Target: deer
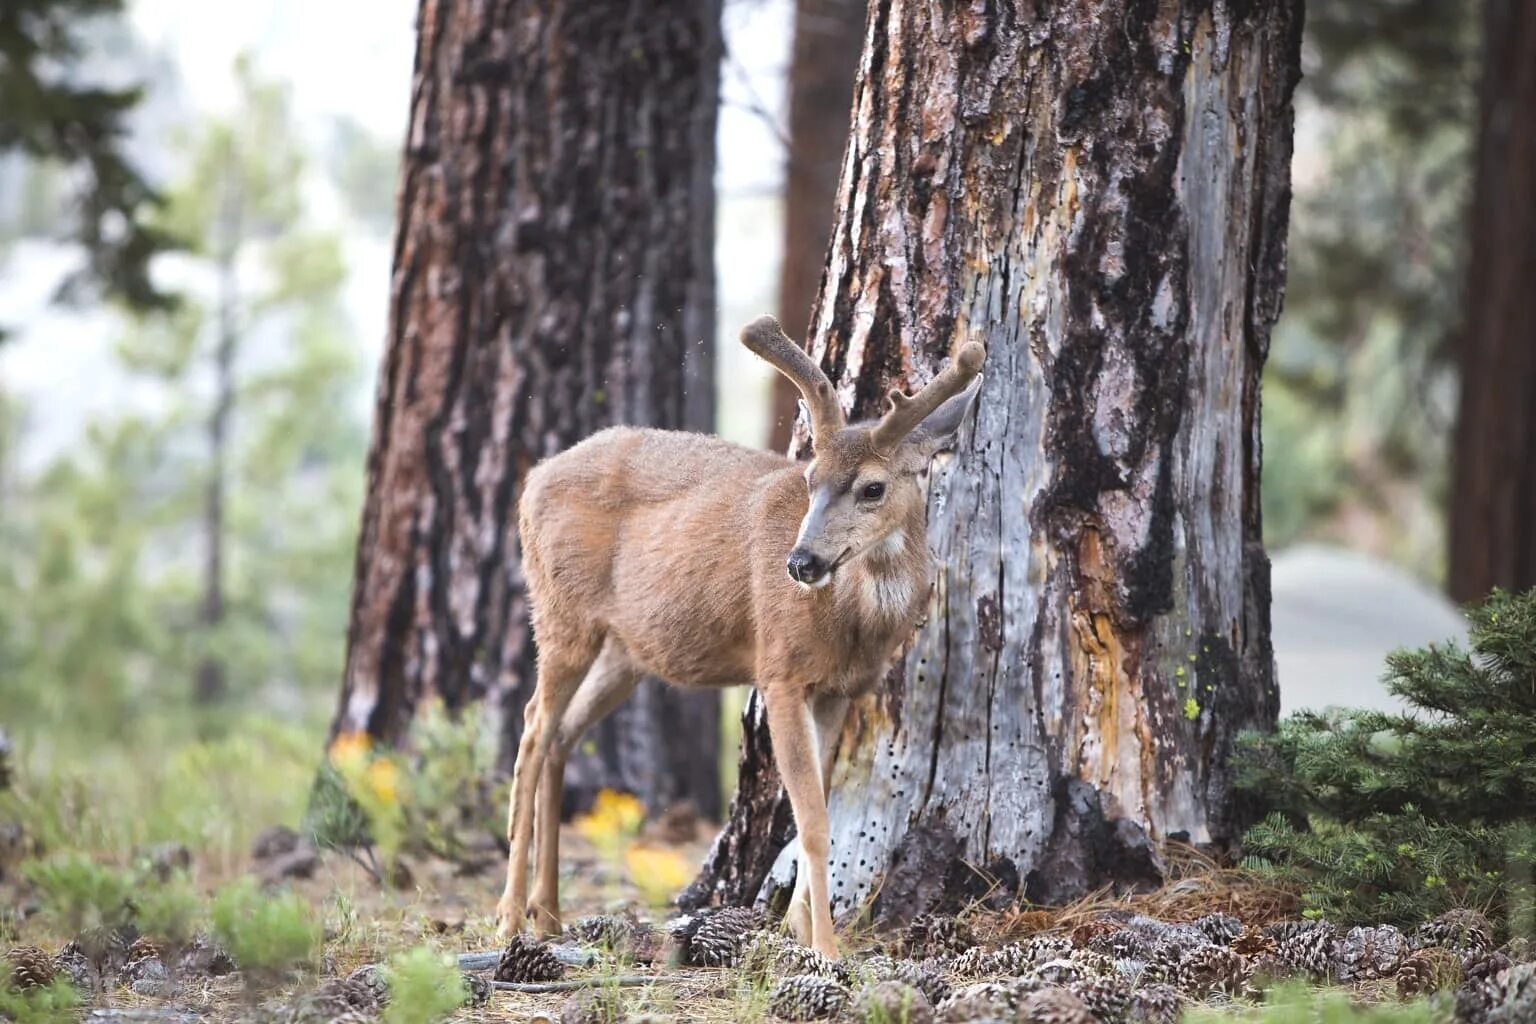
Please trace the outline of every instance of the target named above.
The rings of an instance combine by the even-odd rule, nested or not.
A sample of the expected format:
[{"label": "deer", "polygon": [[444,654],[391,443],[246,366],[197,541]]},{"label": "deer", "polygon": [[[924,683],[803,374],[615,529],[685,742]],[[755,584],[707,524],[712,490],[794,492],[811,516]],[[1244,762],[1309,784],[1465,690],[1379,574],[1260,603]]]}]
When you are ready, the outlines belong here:
[{"label": "deer", "polygon": [[[784,924],[796,940],[833,959],[838,955],[828,892],[829,822],[827,804],[836,746],[850,702],[875,687],[927,607],[935,563],[927,545],[927,472],[934,455],[950,444],[980,388],[984,346],[969,340],[917,395],[890,390],[887,411],[877,421],[848,424],[826,373],[766,315],[741,330],[742,344],[794,383],[809,414],[812,459],[807,463],[696,433],[615,426],[537,464],[527,475],[518,510],[523,569],[537,653],[536,678],[514,767],[508,811],[508,875],[496,913],[503,940],[530,923],[543,936],[559,934],[558,863],[562,783],[566,759],[583,734],[626,699],[644,675],[689,688],[755,685],[763,702],[774,758],[792,810],[800,845],[796,879]],[[529,899],[529,856],[535,877]]]}]

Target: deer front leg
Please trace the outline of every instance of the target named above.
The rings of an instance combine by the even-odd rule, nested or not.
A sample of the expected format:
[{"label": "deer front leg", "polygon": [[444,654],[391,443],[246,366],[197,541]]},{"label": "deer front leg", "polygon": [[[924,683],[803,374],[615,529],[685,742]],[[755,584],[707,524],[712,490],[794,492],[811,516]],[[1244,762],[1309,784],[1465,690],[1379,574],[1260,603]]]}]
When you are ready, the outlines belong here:
[{"label": "deer front leg", "polygon": [[837,958],[838,952],[830,912],[828,875],[829,827],[821,765],[821,752],[812,704],[803,694],[790,692],[775,698],[764,694],[771,739],[777,765],[791,803],[803,857],[801,868],[808,892],[809,916],[809,935],[804,934],[804,922],[791,918],[790,924],[798,939],[829,958]]},{"label": "deer front leg", "polygon": [[[829,801],[831,777],[838,742],[850,702],[847,698],[834,695],[817,695],[810,703],[816,731],[823,796]],[[786,923],[792,933],[808,942],[811,929],[811,915],[809,899],[809,885],[810,869],[807,857],[802,850],[798,865],[795,884],[786,914]]]}]

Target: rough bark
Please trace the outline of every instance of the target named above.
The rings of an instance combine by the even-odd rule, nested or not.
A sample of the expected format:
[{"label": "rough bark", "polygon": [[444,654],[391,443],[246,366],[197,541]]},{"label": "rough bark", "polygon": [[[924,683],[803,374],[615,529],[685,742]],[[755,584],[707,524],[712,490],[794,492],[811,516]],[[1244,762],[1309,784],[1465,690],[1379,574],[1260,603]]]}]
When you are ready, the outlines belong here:
[{"label": "rough bark", "polygon": [[[1239,731],[1272,726],[1279,710],[1269,633],[1269,567],[1259,531],[1259,377],[1283,291],[1294,87],[1299,74],[1300,3],[1075,2],[944,6],[873,0],[834,238],[812,329],[812,347],[855,415],[875,415],[889,385],[921,385],[960,340],[981,339],[989,350],[976,420],[930,480],[929,540],[941,562],[928,617],[876,693],[858,704],[842,736],[831,799],[834,910],[844,917],[865,906],[880,920],[987,894],[1059,902],[1103,883],[1151,883],[1160,872],[1160,841],[1175,837],[1223,848],[1246,823],[1227,760]],[[763,722],[750,709],[741,785],[728,823],[690,898],[740,902],[784,892],[794,856],[764,838],[784,825]]]},{"label": "rough bark", "polygon": [[[363,730],[392,744],[403,740],[416,707],[435,694],[454,712],[483,699],[500,716],[504,764],[515,755],[535,666],[513,514],[522,479],[535,462],[614,422],[707,430],[713,419],[713,172],[720,41],[718,0],[561,0],[423,0],[395,243],[389,335],[379,386],[344,682],[334,730]],[[687,797],[707,813],[718,807],[716,697],[662,690],[651,680],[596,738],[597,753],[573,757],[571,800],[601,784],[633,790],[654,807]]]},{"label": "rough bark", "polygon": [[[864,0],[797,0],[790,67],[788,74],[789,142],[784,191],[784,240],[778,292],[779,319],[789,337],[803,342],[818,292],[835,215],[839,172],[847,141],[854,80],[862,44],[866,10]],[[769,447],[784,452],[791,442],[799,395],[787,378],[774,376]]]},{"label": "rough bark", "polygon": [[1536,8],[1522,0],[1484,0],[1484,47],[1466,323],[1460,351],[1461,393],[1451,508],[1450,591],[1459,601],[1479,600],[1495,587],[1518,591],[1536,586],[1536,368],[1536,335],[1529,312],[1530,288],[1536,280]]}]

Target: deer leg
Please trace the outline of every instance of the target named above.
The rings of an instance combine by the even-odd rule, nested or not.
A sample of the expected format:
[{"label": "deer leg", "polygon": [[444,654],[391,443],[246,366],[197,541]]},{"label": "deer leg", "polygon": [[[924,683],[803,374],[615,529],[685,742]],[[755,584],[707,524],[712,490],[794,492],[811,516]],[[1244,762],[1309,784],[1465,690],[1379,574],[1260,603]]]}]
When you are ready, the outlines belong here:
[{"label": "deer leg", "polygon": [[538,681],[525,716],[525,727],[513,773],[508,815],[509,858],[506,885],[498,907],[498,936],[504,938],[519,930],[526,915],[527,901],[527,871],[533,823],[534,801],[545,758],[563,713],[571,701],[590,662],[541,659],[538,669]]},{"label": "deer leg", "polygon": [[[829,797],[831,777],[837,746],[849,704],[848,698],[833,695],[819,695],[811,700],[811,712],[815,723],[823,797]],[[811,868],[802,845],[797,870],[795,884],[786,915],[786,922],[793,933],[803,941],[809,941],[812,920],[809,899],[809,883]]]},{"label": "deer leg", "polygon": [[835,958],[838,954],[831,921],[828,886],[829,827],[821,767],[821,753],[811,702],[797,694],[787,694],[775,700],[765,694],[770,735],[777,765],[791,804],[800,842],[808,890],[809,928],[806,936],[805,921],[789,921],[797,938],[828,957]]},{"label": "deer leg", "polygon": [[535,855],[534,884],[529,911],[540,936],[555,936],[561,931],[558,885],[560,813],[563,793],[563,777],[567,758],[586,731],[613,711],[633,692],[641,675],[629,660],[622,644],[610,637],[584,679],[561,719],[544,766],[543,778],[539,787],[534,834]]}]

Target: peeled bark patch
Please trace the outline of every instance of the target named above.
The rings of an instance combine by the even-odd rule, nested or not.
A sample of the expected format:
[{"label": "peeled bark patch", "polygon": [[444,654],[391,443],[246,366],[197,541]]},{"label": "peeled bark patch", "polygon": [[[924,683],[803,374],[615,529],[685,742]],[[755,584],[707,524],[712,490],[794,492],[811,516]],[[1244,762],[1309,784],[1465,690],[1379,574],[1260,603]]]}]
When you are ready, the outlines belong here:
[{"label": "peeled bark patch", "polygon": [[[1230,751],[1240,730],[1272,727],[1278,708],[1269,635],[1268,569],[1259,522],[1258,381],[1282,294],[1299,3],[1074,2],[956,7],[873,2],[834,237],[813,329],[813,348],[856,417],[876,415],[889,386],[920,387],[963,340],[981,340],[989,350],[978,410],[954,454],[930,476],[929,539],[941,562],[928,617],[879,691],[860,704],[844,732],[831,798],[834,908],[845,915],[880,892],[875,912],[910,914],[955,898],[953,884],[906,887],[914,901],[886,901],[884,887],[905,878],[951,879],[960,870],[1062,900],[1102,883],[1145,884],[1157,878],[1156,844],[1170,835],[1220,847],[1238,837],[1246,817],[1231,791]],[[741,842],[775,805],[762,722],[750,717],[736,809],[694,893],[736,901],[773,893],[793,875],[793,858]],[[943,833],[960,844],[910,840]]]}]

